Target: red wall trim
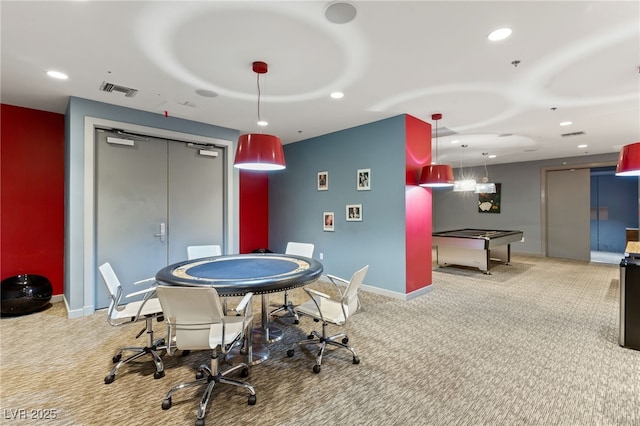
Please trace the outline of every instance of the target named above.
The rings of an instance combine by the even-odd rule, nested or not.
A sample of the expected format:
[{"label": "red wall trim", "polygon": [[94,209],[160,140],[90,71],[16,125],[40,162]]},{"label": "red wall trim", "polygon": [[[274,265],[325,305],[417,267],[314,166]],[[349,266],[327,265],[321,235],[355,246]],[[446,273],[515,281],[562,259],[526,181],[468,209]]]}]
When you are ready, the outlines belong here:
[{"label": "red wall trim", "polygon": [[64,115],[2,104],[0,111],[1,124],[0,131],[0,272],[2,279],[25,273],[43,275],[51,281],[54,295],[63,294],[64,250],[64,131]]}]

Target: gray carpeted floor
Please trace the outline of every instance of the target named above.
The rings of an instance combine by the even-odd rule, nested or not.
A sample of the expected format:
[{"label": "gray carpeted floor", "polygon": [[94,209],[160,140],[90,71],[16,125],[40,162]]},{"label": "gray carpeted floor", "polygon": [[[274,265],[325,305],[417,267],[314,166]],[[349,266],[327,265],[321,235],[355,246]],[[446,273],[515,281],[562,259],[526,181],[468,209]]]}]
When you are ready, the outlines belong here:
[{"label": "gray carpeted floor", "polygon": [[[299,349],[293,358],[286,357],[286,348],[320,325],[304,317],[299,326],[292,326],[287,318],[276,322],[285,332],[284,339],[271,345],[271,359],[252,367],[249,379],[256,388],[258,403],[248,407],[246,394],[236,388],[218,387],[207,415],[207,424],[298,425],[640,425],[640,352],[618,346],[619,306],[619,269],[617,265],[548,259],[514,255],[512,265],[495,265],[490,276],[464,268],[434,268],[432,292],[407,302],[362,291],[362,309],[347,326],[351,342],[358,351],[362,362],[353,366],[349,353],[335,351],[326,356],[321,374],[312,373],[313,353]],[[195,420],[197,390],[175,393],[172,408],[163,412],[160,405],[165,392],[177,382],[192,380],[195,367],[208,360],[208,351],[186,356],[165,357],[166,377],[154,381],[152,364],[146,360],[123,369],[111,385],[102,382],[112,365],[110,361],[116,347],[137,343],[133,338],[139,327],[109,327],[104,310],[86,318],[68,320],[60,302],[48,310],[23,317],[0,320],[1,347],[0,369],[2,424],[110,425],[172,424],[191,425]],[[22,420],[15,417],[54,413],[56,420]],[[295,301],[301,301],[305,294],[299,289],[291,293]],[[326,282],[312,285],[328,291]],[[164,331],[163,324],[156,324],[156,331]]]}]

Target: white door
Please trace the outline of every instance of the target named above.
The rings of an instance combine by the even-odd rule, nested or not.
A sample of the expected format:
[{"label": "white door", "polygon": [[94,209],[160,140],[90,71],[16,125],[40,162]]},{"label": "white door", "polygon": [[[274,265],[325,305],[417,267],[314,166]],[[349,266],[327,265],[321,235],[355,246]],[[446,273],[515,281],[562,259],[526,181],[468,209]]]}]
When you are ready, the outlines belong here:
[{"label": "white door", "polygon": [[[182,142],[148,137],[144,138],[124,136],[112,132],[98,130],[96,134],[96,253],[98,266],[107,261],[111,263],[123,286],[125,293],[139,290],[132,283],[143,279],[153,277],[158,270],[171,263],[186,259],[186,246],[193,244],[223,244],[224,202],[224,149],[215,149],[218,156],[200,155],[200,147],[194,147]],[[109,302],[107,290],[101,277],[96,282],[96,308],[106,307]]]}]

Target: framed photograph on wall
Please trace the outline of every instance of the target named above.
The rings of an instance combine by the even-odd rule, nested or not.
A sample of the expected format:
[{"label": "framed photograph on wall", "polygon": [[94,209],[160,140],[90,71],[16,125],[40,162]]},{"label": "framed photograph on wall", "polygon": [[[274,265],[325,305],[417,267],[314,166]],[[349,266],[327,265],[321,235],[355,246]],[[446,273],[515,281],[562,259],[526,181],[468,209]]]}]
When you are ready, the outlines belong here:
[{"label": "framed photograph on wall", "polygon": [[358,169],[357,172],[357,190],[361,191],[366,190],[370,190],[371,188],[370,184],[371,174],[371,170],[369,169]]},{"label": "framed photograph on wall", "polygon": [[334,212],[323,212],[323,231],[334,231]]},{"label": "framed photograph on wall", "polygon": [[350,205],[346,205],[346,220],[349,221],[362,221],[362,204],[354,204]]},{"label": "framed photograph on wall", "polygon": [[480,193],[478,200],[478,213],[500,213],[501,207],[501,183],[495,183],[495,193]]},{"label": "framed photograph on wall", "polygon": [[319,191],[328,190],[328,172],[326,171],[321,171],[323,172],[318,172],[317,177],[317,190]]}]

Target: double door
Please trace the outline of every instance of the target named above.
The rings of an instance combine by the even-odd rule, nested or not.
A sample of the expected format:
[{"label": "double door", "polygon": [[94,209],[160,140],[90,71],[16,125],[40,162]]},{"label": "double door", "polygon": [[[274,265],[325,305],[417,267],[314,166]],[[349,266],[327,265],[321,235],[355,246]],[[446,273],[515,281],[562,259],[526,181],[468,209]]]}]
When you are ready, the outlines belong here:
[{"label": "double door", "polygon": [[[133,282],[154,276],[158,270],[170,264],[187,259],[186,246],[197,244],[224,244],[224,157],[226,153],[224,148],[198,146],[180,141],[120,134],[107,130],[96,130],[96,143],[96,265],[109,261],[119,278],[126,294],[137,290]],[[96,309],[106,307],[110,301],[102,277],[96,280]]]}]

